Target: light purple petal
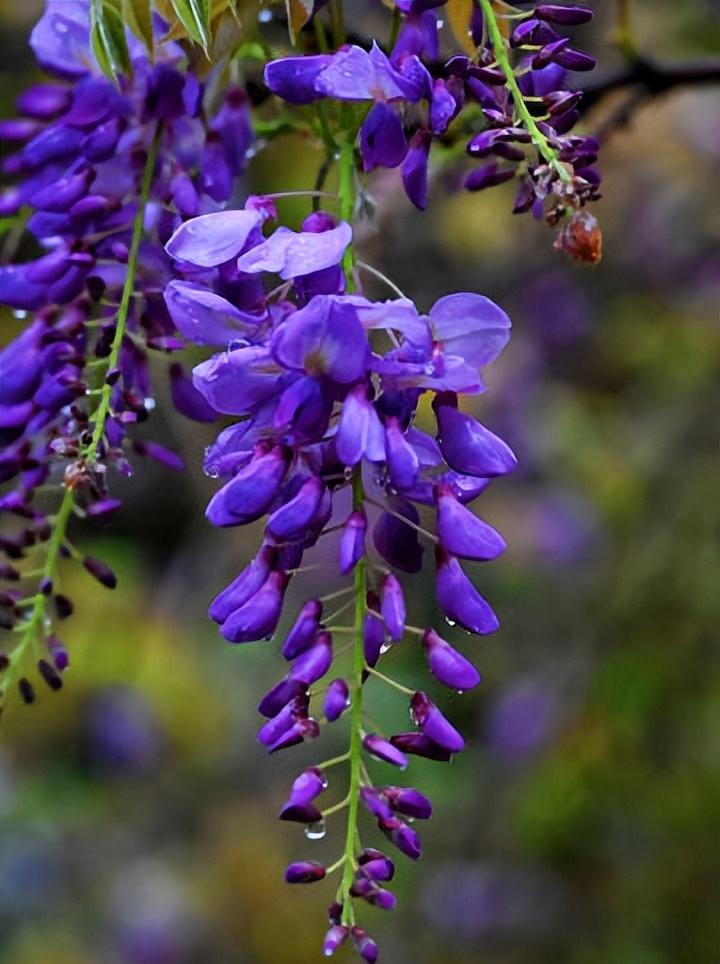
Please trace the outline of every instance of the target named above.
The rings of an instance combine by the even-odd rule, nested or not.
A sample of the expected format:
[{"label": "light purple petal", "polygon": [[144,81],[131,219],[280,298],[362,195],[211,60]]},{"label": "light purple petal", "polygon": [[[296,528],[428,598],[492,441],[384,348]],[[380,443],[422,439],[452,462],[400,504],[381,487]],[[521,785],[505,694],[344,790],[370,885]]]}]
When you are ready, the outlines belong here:
[{"label": "light purple petal", "polygon": [[285,227],[280,227],[268,238],[242,255],[238,260],[237,267],[241,272],[256,273],[264,271],[276,273],[286,280],[301,276],[339,264],[347,247],[352,240],[352,229],[346,222],[342,222],[335,228],[321,233],[309,232],[295,232]]},{"label": "light purple petal", "polygon": [[210,290],[191,283],[174,280],[167,287],[164,294],[165,302],[174,324],[185,337],[197,344],[210,345],[227,345],[235,340],[248,338],[256,332],[258,326],[265,316],[242,312],[224,298]]},{"label": "light purple petal", "polygon": [[181,224],[166,244],[166,251],[172,257],[203,267],[214,267],[228,261],[240,253],[252,231],[262,225],[263,217],[260,212],[249,210],[232,210],[202,215]]},{"label": "light purple petal", "polygon": [[458,293],[443,297],[434,304],[429,314],[436,338],[444,344],[446,353],[463,357],[465,361],[478,367],[488,364],[498,356],[509,340],[511,323],[506,313],[488,298],[473,293]]}]

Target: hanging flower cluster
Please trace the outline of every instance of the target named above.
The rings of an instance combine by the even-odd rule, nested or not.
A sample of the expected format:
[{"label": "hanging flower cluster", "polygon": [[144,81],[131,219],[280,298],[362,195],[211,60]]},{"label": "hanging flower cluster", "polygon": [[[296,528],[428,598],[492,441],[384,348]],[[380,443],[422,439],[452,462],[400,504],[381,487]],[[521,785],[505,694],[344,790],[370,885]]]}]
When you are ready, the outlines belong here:
[{"label": "hanging flower cluster", "polygon": [[371,104],[360,125],[359,144],[365,170],[400,167],[405,191],[413,204],[423,210],[428,204],[428,162],[432,141],[442,141],[466,127],[477,130],[467,143],[467,154],[483,162],[465,177],[465,188],[475,192],[518,177],[519,183],[514,212],[530,211],[556,225],[568,214],[572,216],[560,233],[557,246],[579,260],[599,261],[601,240],[596,220],[581,208],[598,197],[600,177],[594,166],[599,145],[595,138],[570,134],[580,116],[576,108],[583,94],[568,85],[568,73],[592,70],[594,58],[570,45],[570,40],[557,31],[590,21],[593,11],[579,5],[541,4],[526,12],[503,3],[503,23],[514,25],[506,38],[499,25],[490,0],[470,5],[472,14],[466,30],[475,48],[473,54],[459,53],[440,63],[439,19],[445,0],[407,0],[395,4],[403,22],[389,57],[373,42],[369,51],[355,45],[341,47],[337,52],[278,59],[265,66],[265,82],[271,91],[292,105],[307,105],[323,99]]},{"label": "hanging flower cluster", "polygon": [[[108,492],[107,468],[130,472],[124,446],[128,428],[146,419],[154,405],[147,352],[182,349],[161,295],[172,274],[172,263],[162,247],[182,219],[221,208],[231,197],[235,177],[244,170],[252,135],[245,92],[229,87],[220,108],[208,119],[203,102],[203,86],[186,68],[183,50],[171,42],[158,43],[154,63],[136,40],[131,45],[133,77],[118,77],[118,86],[100,74],[90,50],[89,4],[83,0],[50,0],[30,39],[37,61],[57,79],[30,87],[18,100],[19,118],[0,122],[0,137],[17,148],[4,159],[3,171],[10,183],[0,198],[1,213],[24,224],[38,257],[0,265],[1,300],[21,317],[33,314],[23,332],[0,353],[0,482],[10,484],[0,496],[0,509],[7,524],[0,538],[0,577],[10,584],[0,597],[3,626],[18,630],[12,650],[0,654],[0,691],[16,680],[25,701],[32,702],[35,692],[20,663],[31,648],[41,675],[52,688],[59,688],[68,657],[52,630],[49,606],[59,620],[72,613],[72,603],[53,585],[57,557],[73,551],[65,536],[71,514],[99,517],[120,505]],[[196,391],[179,362],[169,366],[171,396],[178,411],[191,418],[209,422],[217,416]],[[135,450],[179,469],[180,458],[153,441],[135,441]],[[81,557],[86,569],[104,585],[114,588],[115,576],[102,561]],[[28,571],[36,590],[12,588]],[[48,494],[48,489],[62,495],[59,509]],[[155,29],[159,37],[168,28],[158,18]]]},{"label": "hanging flower cluster", "polygon": [[[437,605],[447,621],[475,634],[491,633],[499,626],[494,613],[467,575],[460,560],[490,561],[505,549],[501,536],[466,507],[494,477],[513,471],[515,459],[507,445],[458,406],[458,397],[484,391],[482,371],[508,343],[510,323],[503,311],[485,297],[465,293],[442,297],[425,316],[406,298],[374,303],[358,293],[348,293],[341,265],[351,241],[351,226],[321,211],[309,216],[299,233],[280,226],[265,238],[262,229],[276,214],[264,200],[252,197],[244,210],[207,215],[182,224],[166,245],[186,277],[169,284],[165,297],[175,325],[187,338],[223,349],[193,370],[194,385],[216,411],[242,419],[224,429],[206,455],[206,471],[224,482],[207,507],[206,517],[217,527],[241,526],[265,517],[264,538],[254,559],[213,601],[209,611],[227,641],[242,643],[273,638],[280,620],[286,591],[308,552],[324,537],[334,538],[337,573],[351,584],[327,597],[307,599],[280,646],[288,670],[258,705],[265,718],[257,739],[272,753],[318,737],[322,720],[331,724],[350,711],[349,788],[344,803],[322,812],[317,801],[328,787],[325,764],[304,770],[294,783],[280,818],[312,825],[347,807],[347,849],[332,869],[342,873],[324,951],[329,955],[350,936],[363,960],[376,960],[374,941],[355,923],[355,900],[390,909],[396,900],[385,885],[393,876],[393,863],[383,852],[356,843],[358,805],[365,806],[388,841],[413,861],[421,855],[420,839],[406,818],[429,818],[432,804],[417,789],[372,783],[366,757],[405,769],[410,754],[446,761],[464,748],[463,738],[427,695],[394,682],[377,668],[387,653],[409,635],[419,636],[432,676],[457,691],[473,688],[481,679],[472,664],[432,628],[407,625],[405,595],[398,573],[416,574],[422,566],[425,538],[435,551]],[[362,694],[369,678],[392,685],[407,697],[416,729],[386,738],[366,727]],[[277,274],[284,283],[260,304],[248,305],[247,288],[259,274]],[[285,875],[289,883],[318,881],[331,872],[313,860],[290,864]],[[436,428],[431,435],[416,425],[419,403],[430,393]],[[337,651],[336,636],[349,631],[354,638],[349,666]],[[432,507],[436,518],[435,533],[422,528],[417,506]],[[347,607],[354,606],[353,626],[335,626]],[[334,613],[327,603],[352,594]]]}]

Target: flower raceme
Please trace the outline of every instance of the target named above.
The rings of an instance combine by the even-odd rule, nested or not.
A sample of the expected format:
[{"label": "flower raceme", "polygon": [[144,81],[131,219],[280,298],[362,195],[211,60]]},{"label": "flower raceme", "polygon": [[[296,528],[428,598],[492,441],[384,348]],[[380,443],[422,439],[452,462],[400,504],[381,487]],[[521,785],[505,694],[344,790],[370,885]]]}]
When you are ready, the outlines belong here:
[{"label": "flower raceme", "polygon": [[[177,44],[157,39],[155,61],[130,37],[133,77],[119,77],[117,85],[100,74],[91,52],[88,0],[49,0],[30,40],[36,59],[54,78],[28,88],[18,99],[19,118],[0,122],[0,137],[15,149],[2,162],[7,187],[0,197],[0,213],[25,225],[28,243],[39,256],[0,265],[0,293],[4,304],[30,320],[20,335],[0,352],[0,483],[7,487],[0,497],[2,522],[0,578],[11,583],[0,599],[3,626],[19,630],[10,652],[0,652],[0,705],[9,680],[18,681],[23,698],[31,703],[35,693],[21,666],[24,656],[44,638],[49,652],[37,665],[44,680],[57,689],[68,658],[48,628],[50,602],[59,619],[72,610],[54,585],[57,559],[70,551],[65,530],[73,514],[96,519],[120,507],[108,494],[107,469],[131,472],[124,448],[128,429],[147,418],[154,405],[148,354],[182,349],[161,293],[172,276],[172,261],[163,246],[182,219],[221,209],[230,197],[235,177],[243,172],[252,136],[245,92],[229,87],[218,110],[209,110],[201,83],[187,67],[185,54]],[[171,399],[179,412],[194,420],[211,421],[218,417],[177,361],[168,366]],[[153,441],[135,442],[134,449],[174,468],[182,466],[178,457]],[[35,593],[18,588],[28,556],[43,575]],[[85,568],[107,587],[115,582],[85,559]],[[62,496],[61,508],[49,507],[45,491],[52,487]],[[156,19],[158,39],[167,26]]]},{"label": "flower raceme", "polygon": [[[465,570],[466,561],[490,561],[506,548],[502,536],[467,507],[495,477],[512,471],[516,461],[508,445],[459,407],[459,397],[484,392],[483,372],[509,340],[510,321],[498,306],[478,294],[462,293],[442,297],[423,315],[406,297],[380,302],[346,290],[347,280],[339,267],[353,234],[349,225],[318,211],[296,232],[272,225],[276,213],[266,200],[251,197],[243,210],[205,215],[182,224],[166,244],[179,276],[168,285],[164,298],[176,328],[188,338],[219,350],[193,370],[193,385],[218,413],[240,419],[226,426],[206,454],[206,472],[221,482],[205,513],[214,526],[233,527],[264,519],[263,539],[253,560],[212,602],[209,613],[226,639],[235,644],[272,639],[278,631],[290,582],[301,577],[303,562],[320,540],[335,547],[338,581],[352,580],[351,587],[304,601],[280,644],[287,670],[260,702],[259,742],[272,753],[318,738],[322,725],[350,717],[350,750],[338,760],[304,769],[293,784],[279,818],[321,828],[326,816],[347,808],[349,826],[347,851],[331,869],[309,859],[288,866],[288,883],[311,883],[339,870],[341,876],[324,948],[328,955],[349,940],[366,962],[377,959],[377,945],[355,922],[358,901],[391,910],[396,900],[387,887],[394,865],[384,852],[356,844],[358,804],[368,811],[389,843],[414,861],[421,855],[421,839],[407,821],[431,817],[431,803],[415,788],[371,783],[367,764],[405,769],[412,754],[443,762],[464,749],[463,737],[426,693],[413,691],[378,671],[394,647],[416,634],[432,676],[441,684],[460,691],[478,686],[481,677],[471,662],[431,626],[419,630],[407,622],[409,577],[421,569],[426,542],[435,550],[437,607],[446,619],[477,635],[495,631],[498,619]],[[370,681],[384,682],[406,695],[415,729],[386,737],[367,726],[362,709],[363,691]],[[322,810],[321,798],[330,790],[329,766],[348,759],[351,785],[343,803]],[[247,293],[268,272],[283,282],[261,301],[250,304]],[[416,423],[419,404],[428,394],[436,430],[427,432]],[[335,638],[344,631],[352,633],[353,661],[349,667]],[[336,622],[350,601],[355,607],[355,624],[346,628]],[[435,512],[435,532],[423,528],[418,508]],[[336,597],[347,600],[334,614],[328,604]]]}]

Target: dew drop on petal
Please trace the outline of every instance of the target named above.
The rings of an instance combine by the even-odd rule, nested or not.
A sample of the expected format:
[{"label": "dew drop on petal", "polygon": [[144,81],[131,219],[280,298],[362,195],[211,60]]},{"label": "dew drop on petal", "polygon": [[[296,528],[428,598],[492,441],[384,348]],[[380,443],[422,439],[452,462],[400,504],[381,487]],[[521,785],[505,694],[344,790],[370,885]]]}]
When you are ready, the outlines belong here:
[{"label": "dew drop on petal", "polygon": [[324,819],[315,823],[306,826],[304,832],[307,839],[312,840],[322,840],[326,835],[326,825]]}]

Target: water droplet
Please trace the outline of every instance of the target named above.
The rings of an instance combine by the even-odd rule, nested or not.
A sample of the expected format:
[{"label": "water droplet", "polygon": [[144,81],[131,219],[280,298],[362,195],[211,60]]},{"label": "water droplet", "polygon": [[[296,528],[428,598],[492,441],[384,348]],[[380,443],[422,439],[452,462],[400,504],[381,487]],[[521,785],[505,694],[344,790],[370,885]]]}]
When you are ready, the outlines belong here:
[{"label": "water droplet", "polygon": [[445,621],[449,627],[453,627],[456,625],[456,621],[452,620],[448,617],[445,617]]},{"label": "water droplet", "polygon": [[324,838],[326,834],[326,825],[324,819],[315,823],[306,826],[304,832],[308,840],[320,840]]},{"label": "water droplet", "polygon": [[212,464],[205,467],[205,475],[209,478],[214,479],[218,479],[220,475],[217,465]]},{"label": "water droplet", "polygon": [[354,471],[352,467],[346,466],[343,473],[345,479],[350,482],[353,476],[353,471]]},{"label": "water droplet", "polygon": [[266,23],[270,22],[273,18],[273,14],[271,10],[267,9],[261,9],[258,14],[258,21],[262,23]]},{"label": "water droplet", "polygon": [[380,648],[380,655],[383,655],[389,651],[392,647],[392,641],[386,639],[382,644]]},{"label": "water droplet", "polygon": [[456,691],[457,695],[463,696],[465,691],[461,689],[459,689]]},{"label": "water droplet", "polygon": [[153,411],[156,407],[156,400],[152,397],[146,397],[144,400],[144,407],[148,412]]},{"label": "water droplet", "polygon": [[14,309],[12,312],[14,318],[20,320],[24,319],[28,316],[28,312],[26,310],[18,309]]}]

